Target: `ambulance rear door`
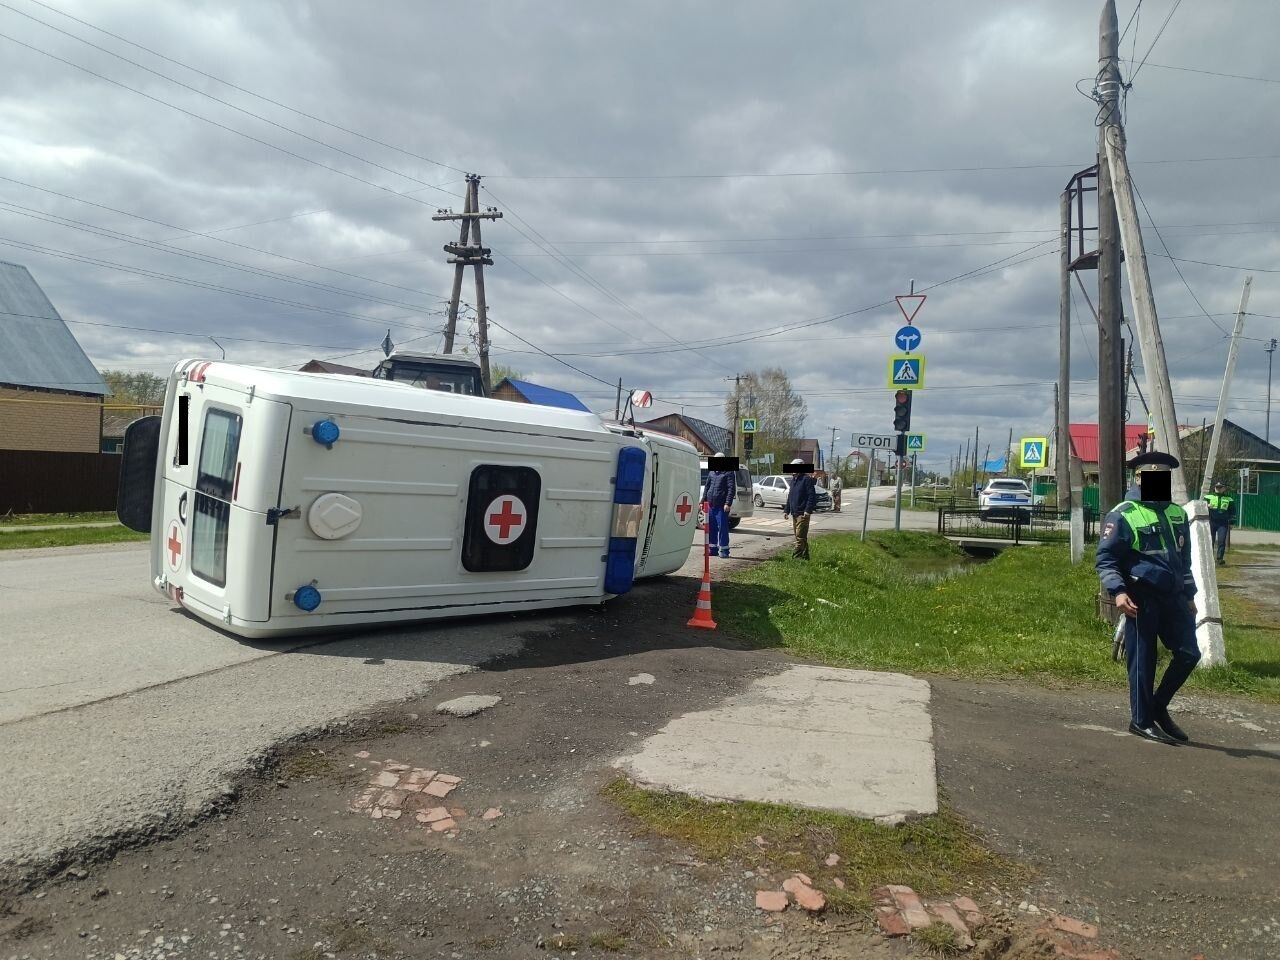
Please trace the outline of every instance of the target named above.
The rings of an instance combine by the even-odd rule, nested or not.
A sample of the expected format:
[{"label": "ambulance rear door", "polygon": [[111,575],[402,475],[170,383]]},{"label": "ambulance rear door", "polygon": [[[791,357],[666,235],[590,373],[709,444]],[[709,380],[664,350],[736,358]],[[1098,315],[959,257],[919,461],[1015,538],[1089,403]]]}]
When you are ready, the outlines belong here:
[{"label": "ambulance rear door", "polygon": [[178,367],[172,410],[166,413],[166,435],[161,439],[162,489],[157,491],[159,524],[151,531],[162,583],[171,597],[207,618],[261,622],[267,620],[274,535],[270,512],[278,505],[283,455],[291,409],[289,404],[258,397],[245,369],[202,361],[190,361]]}]

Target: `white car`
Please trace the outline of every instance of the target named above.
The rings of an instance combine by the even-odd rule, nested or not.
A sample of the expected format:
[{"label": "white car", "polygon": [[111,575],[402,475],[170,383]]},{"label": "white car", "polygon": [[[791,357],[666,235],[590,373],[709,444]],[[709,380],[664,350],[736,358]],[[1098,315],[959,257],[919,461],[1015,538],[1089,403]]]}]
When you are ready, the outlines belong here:
[{"label": "white car", "polygon": [[1026,482],[1011,478],[994,478],[979,492],[978,501],[979,516],[985,519],[1015,519],[1030,520],[1032,510],[1032,494]]},{"label": "white car", "polygon": [[[790,477],[786,475],[772,475],[765,477],[753,484],[753,499],[757,507],[773,506],[785,510],[790,490]],[[831,494],[822,486],[816,486],[817,502],[816,510],[820,511],[833,509]]]},{"label": "white car", "polygon": [[[734,530],[743,519],[752,517],[754,513],[750,472],[744,467],[739,467],[736,473],[735,498],[730,508],[729,527]],[[706,480],[709,472],[707,460],[701,460],[701,484],[699,494],[699,504],[703,502]],[[705,524],[705,518],[700,507],[698,522],[700,528]]]}]

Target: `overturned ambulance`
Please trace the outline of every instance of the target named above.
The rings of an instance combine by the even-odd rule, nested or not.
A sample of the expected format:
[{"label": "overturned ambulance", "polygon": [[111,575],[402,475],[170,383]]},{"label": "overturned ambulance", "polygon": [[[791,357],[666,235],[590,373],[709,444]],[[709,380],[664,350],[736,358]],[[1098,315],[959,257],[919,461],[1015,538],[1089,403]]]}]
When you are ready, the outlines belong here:
[{"label": "overturned ambulance", "polygon": [[629,590],[635,578],[673,572],[687,559],[696,527],[699,465],[696,449],[681,439],[605,423],[589,413],[421,389],[391,381],[265,369],[224,362],[180,361],[169,379],[163,415],[132,424],[125,439],[118,512],[125,526],[150,533],[153,585],[192,614],[242,637],[261,637],[392,622],[598,603]]}]

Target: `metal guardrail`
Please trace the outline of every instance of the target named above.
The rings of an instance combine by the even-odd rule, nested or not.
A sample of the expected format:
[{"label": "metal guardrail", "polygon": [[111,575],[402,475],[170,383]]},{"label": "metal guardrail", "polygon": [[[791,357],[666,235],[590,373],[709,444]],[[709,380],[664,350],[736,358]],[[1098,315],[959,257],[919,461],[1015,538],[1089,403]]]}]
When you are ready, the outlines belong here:
[{"label": "metal guardrail", "polygon": [[[963,507],[939,507],[937,511],[937,532],[944,536],[999,540],[1010,540],[1014,543],[1070,542],[1070,514],[1039,505],[1001,515],[995,512],[985,517],[977,508]],[[1087,506],[1084,511],[1085,541],[1090,542],[1097,539],[1097,513]]]}]

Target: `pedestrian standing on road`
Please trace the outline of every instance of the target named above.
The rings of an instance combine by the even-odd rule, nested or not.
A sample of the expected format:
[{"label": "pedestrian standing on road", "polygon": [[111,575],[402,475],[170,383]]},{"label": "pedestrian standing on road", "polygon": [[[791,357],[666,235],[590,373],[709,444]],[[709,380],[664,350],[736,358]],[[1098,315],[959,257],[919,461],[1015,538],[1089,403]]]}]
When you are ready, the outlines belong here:
[{"label": "pedestrian standing on road", "polygon": [[[1131,711],[1129,732],[1146,740],[1173,745],[1190,739],[1170,717],[1169,704],[1201,658],[1195,632],[1195,583],[1192,572],[1189,527],[1186,512],[1171,500],[1169,468],[1177,467],[1180,461],[1165,452],[1139,454],[1128,466],[1144,469],[1124,500],[1105,516],[1096,556],[1096,566],[1103,588],[1114,598],[1117,611],[1124,615],[1124,644],[1127,661]],[[1154,693],[1157,637],[1171,653],[1171,661]]]},{"label": "pedestrian standing on road", "polygon": [[838,473],[832,477],[830,491],[833,501],[833,512],[841,512],[841,495],[843,487],[843,482]]},{"label": "pedestrian standing on road", "polygon": [[[736,491],[736,480],[735,471],[711,469],[705,482],[704,499],[706,503],[708,535],[707,553],[710,557],[730,558],[729,529],[729,515]],[[723,459],[723,455],[717,452],[712,459],[712,463],[718,459]]]},{"label": "pedestrian standing on road", "polygon": [[1226,484],[1220,480],[1214,483],[1213,492],[1205,498],[1208,504],[1211,536],[1218,565],[1226,565],[1225,555],[1229,540],[1231,524],[1234,520],[1234,499],[1226,494]]},{"label": "pedestrian standing on road", "polygon": [[[816,484],[812,472],[792,473],[792,479],[783,517],[789,516],[792,520],[795,543],[793,554],[795,558],[806,560],[810,558],[808,539],[808,532],[811,515],[816,508],[817,502]],[[791,465],[804,465],[804,461],[798,458],[791,461]]]}]

